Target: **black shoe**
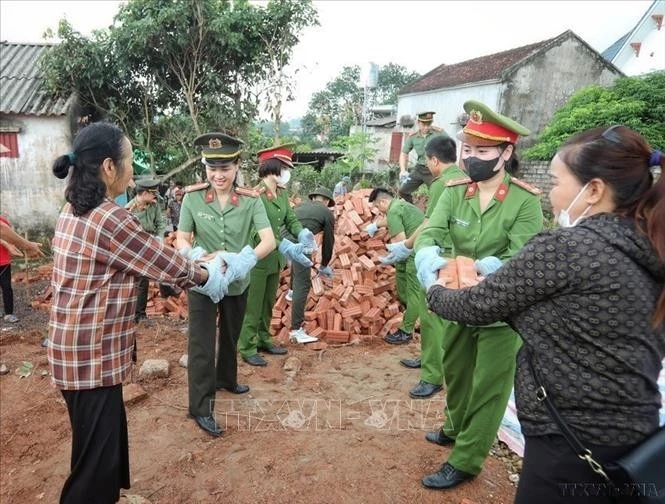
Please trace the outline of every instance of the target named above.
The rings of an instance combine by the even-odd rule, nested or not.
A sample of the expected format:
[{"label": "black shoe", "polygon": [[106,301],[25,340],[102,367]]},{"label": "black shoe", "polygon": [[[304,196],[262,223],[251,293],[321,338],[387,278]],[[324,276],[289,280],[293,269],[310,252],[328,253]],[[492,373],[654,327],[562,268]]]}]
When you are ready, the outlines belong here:
[{"label": "black shoe", "polygon": [[455,487],[461,483],[475,478],[475,475],[458,470],[448,463],[446,461],[437,472],[424,477],[422,480],[422,484],[427,488],[440,489],[447,489]]},{"label": "black shoe", "polygon": [[412,340],[412,335],[403,331],[400,329],[393,333],[384,337],[384,341],[390,344],[405,344]]},{"label": "black shoe", "polygon": [[234,386],[230,387],[219,387],[216,389],[221,390],[226,390],[234,394],[243,394],[249,392],[250,388],[248,385],[240,384],[235,384]]},{"label": "black shoe", "polygon": [[135,314],[135,319],[134,319],[137,324],[141,322],[149,320],[146,314],[137,314],[136,316]]},{"label": "black shoe", "polygon": [[425,439],[429,442],[442,446],[447,446],[451,445],[455,443],[455,439],[448,436],[444,434],[443,430],[440,429],[436,431],[426,432]]},{"label": "black shoe", "polygon": [[409,396],[413,398],[426,398],[431,396],[442,389],[442,385],[435,385],[421,380],[409,393]]},{"label": "black shoe", "polygon": [[283,355],[288,353],[287,349],[283,347],[278,345],[273,344],[268,347],[260,348],[259,350],[266,353],[274,355]]},{"label": "black shoe", "polygon": [[399,363],[405,367],[413,369],[417,368],[421,368],[421,358],[419,357],[417,358],[408,358],[400,359]]},{"label": "black shoe", "polygon": [[242,357],[243,360],[247,363],[253,366],[267,366],[267,361],[264,360],[260,355],[256,354],[253,355],[248,357]]},{"label": "black shoe", "polygon": [[223,429],[216,423],[215,419],[211,416],[192,416],[200,428],[215,437],[219,437],[223,433]]}]

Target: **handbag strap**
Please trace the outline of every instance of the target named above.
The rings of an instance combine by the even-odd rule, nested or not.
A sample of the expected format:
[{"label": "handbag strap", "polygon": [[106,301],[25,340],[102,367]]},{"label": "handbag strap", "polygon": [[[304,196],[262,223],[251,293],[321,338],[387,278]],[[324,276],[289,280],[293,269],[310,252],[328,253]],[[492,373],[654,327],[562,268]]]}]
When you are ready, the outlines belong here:
[{"label": "handbag strap", "polygon": [[537,401],[543,403],[559,428],[563,436],[579,458],[586,461],[594,472],[598,474],[611,484],[613,483],[605,471],[604,467],[598,461],[594,459],[591,450],[585,447],[561,416],[547,392],[533,362],[534,356],[526,344],[524,348],[527,355],[527,361],[532,375],[537,386],[536,395]]}]

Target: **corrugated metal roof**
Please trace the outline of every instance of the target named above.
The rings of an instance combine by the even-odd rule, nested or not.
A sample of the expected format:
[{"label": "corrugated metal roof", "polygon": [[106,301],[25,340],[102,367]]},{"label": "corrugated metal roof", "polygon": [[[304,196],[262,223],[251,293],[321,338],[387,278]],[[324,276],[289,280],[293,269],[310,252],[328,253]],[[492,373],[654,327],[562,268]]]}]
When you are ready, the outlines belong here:
[{"label": "corrugated metal roof", "polygon": [[632,32],[632,31],[627,33],[616,41],[604,51],[601,54],[606,60],[612,62],[621,48],[622,48],[624,44]]},{"label": "corrugated metal roof", "polygon": [[66,100],[59,98],[55,99],[46,92],[39,75],[39,59],[42,53],[52,46],[45,44],[22,44],[3,41],[0,47],[0,113],[12,114],[41,115],[66,115],[71,99]]}]

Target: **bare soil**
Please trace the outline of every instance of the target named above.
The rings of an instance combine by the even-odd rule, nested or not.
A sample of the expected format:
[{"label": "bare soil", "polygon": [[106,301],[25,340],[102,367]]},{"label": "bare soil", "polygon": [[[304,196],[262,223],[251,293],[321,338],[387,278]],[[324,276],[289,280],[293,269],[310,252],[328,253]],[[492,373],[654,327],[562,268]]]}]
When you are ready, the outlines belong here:
[{"label": "bare soil", "polygon": [[[186,351],[187,323],[155,318],[138,328],[139,364],[145,359],[162,358],[170,362],[170,378],[139,382],[148,398],[127,406],[132,484],[126,502],[177,503],[274,503],[412,503],[461,503],[465,498],[475,504],[511,504],[516,490],[508,478],[510,471],[491,455],[477,479],[445,492],[428,490],[421,485],[420,478],[436,470],[446,459],[449,449],[426,443],[424,433],[441,425],[445,397],[442,393],[429,400],[410,400],[407,392],[418,381],[418,372],[400,367],[398,358],[417,355],[418,343],[395,347],[378,340],[318,351],[290,344],[288,356],[267,356],[270,365],[262,369],[239,363],[239,382],[250,385],[251,392],[239,397],[224,391],[217,394],[216,415],[225,432],[221,438],[211,438],[187,417],[187,373],[177,362]],[[56,502],[69,469],[71,434],[66,407],[59,391],[51,386],[45,349],[39,345],[47,332],[48,313],[30,310],[29,301],[44,284],[15,287],[18,324],[0,323],[0,362],[11,371],[0,378],[0,503]],[[35,365],[31,375],[23,379],[15,372],[25,360]],[[283,364],[295,356],[299,370],[292,379]]]}]

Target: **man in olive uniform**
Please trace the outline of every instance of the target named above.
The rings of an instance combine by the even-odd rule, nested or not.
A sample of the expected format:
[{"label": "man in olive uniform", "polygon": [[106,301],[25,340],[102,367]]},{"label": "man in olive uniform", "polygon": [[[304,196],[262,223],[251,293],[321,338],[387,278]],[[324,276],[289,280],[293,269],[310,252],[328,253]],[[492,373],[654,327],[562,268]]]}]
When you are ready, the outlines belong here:
[{"label": "man in olive uniform", "polygon": [[[416,302],[419,307],[419,311],[422,357],[401,359],[400,363],[404,366],[410,368],[421,368],[420,380],[410,392],[410,396],[416,398],[423,398],[431,396],[434,392],[438,391],[443,383],[443,350],[442,345],[444,326],[443,320],[428,309],[424,290],[420,288]],[[466,174],[456,165],[457,153],[455,141],[447,136],[436,136],[429,140],[425,148],[425,155],[428,168],[434,178],[430,188],[429,199],[423,223],[403,242],[403,247],[398,244],[393,245],[391,252],[382,262],[391,263],[402,260],[412,254],[414,244],[421,231],[425,228],[449,180],[463,178]]]},{"label": "man in olive uniform", "polygon": [[[511,176],[515,166],[515,145],[520,135],[529,134],[529,130],[477,101],[467,101],[463,107],[471,117],[459,136],[463,144],[461,162],[469,176],[448,182],[427,225],[416,240],[416,268],[419,281],[426,288],[436,281],[437,271],[447,263],[440,253],[475,258],[477,271],[484,276],[490,275],[523,247],[526,242],[542,229],[543,219],[538,190]],[[439,445],[454,445],[447,460],[436,473],[426,476],[422,481],[426,487],[441,489],[450,488],[474,477],[480,472],[497,433],[513,385],[517,352],[521,344],[520,336],[504,322],[478,327],[444,321],[443,352],[443,368],[446,386],[446,421],[441,430],[428,433],[425,439]]]},{"label": "man in olive uniform", "polygon": [[[423,296],[417,280],[413,254],[409,253],[396,262],[385,258],[381,262],[395,265],[398,297],[405,307],[402,323],[398,330],[384,338],[387,343],[394,344],[404,344],[411,341],[415,323],[418,319]],[[393,252],[393,245],[401,244],[419,228],[424,220],[424,213],[414,205],[403,200],[394,198],[392,193],[384,188],[375,188],[369,196],[369,202],[374,204],[377,209],[386,216],[387,227],[392,243],[388,245],[389,251]],[[420,398],[429,396],[441,389],[441,382],[424,384],[411,392],[413,397]]]},{"label": "man in olive uniform", "polygon": [[[410,133],[405,139],[399,161],[400,167],[399,179],[400,183],[399,195],[411,204],[413,201],[411,194],[419,188],[424,183],[429,187],[433,179],[431,174],[426,165],[425,152],[425,146],[430,139],[436,136],[447,136],[443,129],[432,125],[433,119],[435,112],[428,111],[417,113],[417,130]],[[416,165],[410,173],[408,169],[409,153],[414,149],[417,155]]]},{"label": "man in olive uniform", "polygon": [[[162,241],[166,230],[166,220],[161,208],[159,201],[158,191],[159,181],[152,179],[141,179],[136,181],[136,196],[128,202],[125,208],[136,216],[140,222],[143,230]],[[140,322],[147,319],[146,311],[148,294],[149,281],[146,277],[141,277],[138,283],[137,302],[135,317],[135,322]],[[159,289],[162,290],[161,284]]]},{"label": "man in olive uniform", "polygon": [[[321,262],[318,271],[320,275],[332,277],[333,272],[329,265],[331,259],[335,241],[334,230],[334,217],[329,208],[335,205],[332,192],[324,187],[320,187],[309,194],[309,201],[305,201],[294,209],[295,214],[302,225],[314,234],[322,233],[322,248]],[[294,261],[291,265],[292,310],[290,340],[297,343],[309,343],[319,339],[306,333],[302,327],[306,302],[311,288],[311,267],[302,265]]]},{"label": "man in olive uniform", "polygon": [[249,288],[249,273],[256,263],[275,249],[275,241],[263,204],[255,191],[235,186],[234,181],[238,171],[243,141],[222,133],[206,133],[196,138],[193,144],[202,146],[202,163],[205,167],[206,182],[186,187],[179,218],[176,245],[180,253],[193,261],[217,251],[226,263],[225,277],[229,282],[227,294],[218,302],[198,292],[188,291],[189,313],[188,367],[189,413],[201,429],[214,436],[220,436],[223,430],[214,419],[216,390],[225,390],[233,394],[242,394],[249,391],[249,386],[237,382],[237,344],[246,307]]}]

